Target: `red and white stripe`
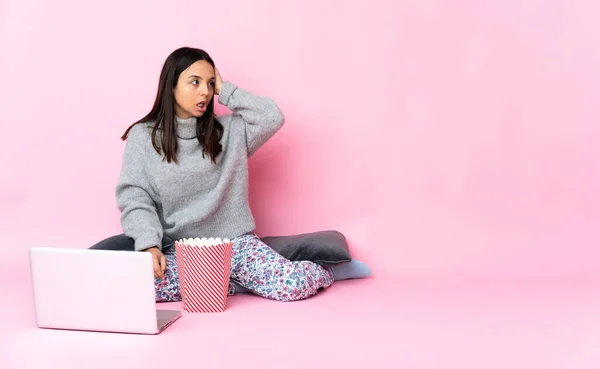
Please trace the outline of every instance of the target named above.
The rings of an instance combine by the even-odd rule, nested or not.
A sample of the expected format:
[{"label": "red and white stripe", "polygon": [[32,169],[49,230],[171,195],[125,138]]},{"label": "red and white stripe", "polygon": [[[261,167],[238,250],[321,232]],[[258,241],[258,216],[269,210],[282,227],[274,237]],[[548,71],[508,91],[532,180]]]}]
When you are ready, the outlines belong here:
[{"label": "red and white stripe", "polygon": [[217,245],[195,246],[189,245],[175,241],[180,287],[184,310],[188,312],[223,312],[225,309],[229,283],[232,252],[232,243],[222,243]]}]

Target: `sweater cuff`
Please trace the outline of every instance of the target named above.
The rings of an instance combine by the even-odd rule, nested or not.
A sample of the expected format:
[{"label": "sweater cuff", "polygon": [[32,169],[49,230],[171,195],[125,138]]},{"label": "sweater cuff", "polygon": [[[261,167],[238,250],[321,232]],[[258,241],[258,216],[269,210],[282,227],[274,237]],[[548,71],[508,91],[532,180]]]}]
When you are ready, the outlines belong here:
[{"label": "sweater cuff", "polygon": [[142,238],[137,238],[135,241],[135,250],[138,251],[143,251],[149,248],[154,247],[158,247],[162,252],[162,243],[160,239],[158,239],[158,240],[153,237],[144,237]]},{"label": "sweater cuff", "polygon": [[221,90],[219,96],[219,103],[223,105],[227,106],[228,103],[230,98],[233,93],[237,88],[237,86],[228,81],[224,81],[221,87]]}]

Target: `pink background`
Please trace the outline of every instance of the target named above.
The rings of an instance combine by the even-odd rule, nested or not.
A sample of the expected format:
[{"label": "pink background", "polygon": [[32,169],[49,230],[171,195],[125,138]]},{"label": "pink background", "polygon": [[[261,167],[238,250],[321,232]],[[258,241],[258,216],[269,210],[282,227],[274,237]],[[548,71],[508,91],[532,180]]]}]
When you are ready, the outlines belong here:
[{"label": "pink background", "polygon": [[[597,369],[600,365],[600,230],[600,104],[600,50],[599,1],[590,0],[308,0],[148,1],[0,0],[0,244],[0,317],[0,367],[4,369],[77,368],[177,368],[194,363],[206,368],[442,368],[447,369],[492,368]],[[251,160],[251,199],[261,235],[280,235],[334,228],[347,234],[354,255],[372,265],[376,278],[340,282],[307,301],[286,304],[246,295],[232,297],[224,314],[187,315],[156,337],[36,329],[27,255],[29,245],[85,248],[121,230],[114,195],[124,144],[118,139],[127,126],[150,110],[162,62],[171,51],[183,45],[205,48],[214,58],[224,77],[253,92],[275,98],[287,116],[287,126]],[[165,304],[179,310],[181,303]]]},{"label": "pink background", "polygon": [[109,5],[82,1],[4,0],[0,4],[0,94],[2,134],[0,181],[2,260],[25,262],[29,245],[86,247],[121,230],[113,192],[124,146],[119,137],[130,123],[146,114],[151,105],[161,64],[173,49],[185,45],[203,48],[213,56],[224,77],[255,93],[274,97],[287,116],[287,126],[251,160],[252,203],[261,235],[279,235],[335,228],[348,236],[354,255],[370,263],[376,274],[420,275],[493,279],[589,280],[598,277],[600,200],[599,92],[600,30],[596,23],[600,5],[594,0],[530,1],[384,0],[362,1],[182,1],[174,2],[122,1]]}]

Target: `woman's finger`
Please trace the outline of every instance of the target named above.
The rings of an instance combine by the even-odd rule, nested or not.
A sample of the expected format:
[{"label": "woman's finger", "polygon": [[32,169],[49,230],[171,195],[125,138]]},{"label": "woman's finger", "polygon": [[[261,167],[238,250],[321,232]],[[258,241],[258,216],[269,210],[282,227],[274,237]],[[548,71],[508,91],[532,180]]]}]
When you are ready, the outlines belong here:
[{"label": "woman's finger", "polygon": [[155,278],[159,278],[162,279],[162,275],[160,263],[159,256],[154,253],[153,252],[153,256],[154,272]]},{"label": "woman's finger", "polygon": [[166,270],[166,259],[164,255],[165,254],[161,254],[160,261],[161,259],[161,271],[164,278],[164,274]]}]

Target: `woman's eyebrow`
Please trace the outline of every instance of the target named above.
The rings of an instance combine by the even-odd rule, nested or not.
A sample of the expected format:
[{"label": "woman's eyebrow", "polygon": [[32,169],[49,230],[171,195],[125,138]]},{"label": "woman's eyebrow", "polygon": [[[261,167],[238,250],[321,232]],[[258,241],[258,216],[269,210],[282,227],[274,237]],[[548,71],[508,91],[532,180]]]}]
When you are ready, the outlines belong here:
[{"label": "woman's eyebrow", "polygon": [[[195,75],[191,75],[187,77],[190,78],[203,79],[202,77]],[[209,80],[211,80],[215,79],[215,77],[210,77]]]}]

